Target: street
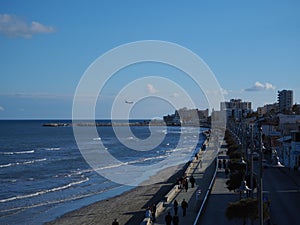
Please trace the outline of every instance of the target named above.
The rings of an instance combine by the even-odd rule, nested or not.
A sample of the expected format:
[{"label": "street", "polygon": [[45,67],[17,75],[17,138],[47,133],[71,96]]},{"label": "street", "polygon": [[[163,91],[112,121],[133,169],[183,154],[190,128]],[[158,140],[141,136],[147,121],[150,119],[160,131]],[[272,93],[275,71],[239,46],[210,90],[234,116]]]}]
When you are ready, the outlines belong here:
[{"label": "street", "polygon": [[[274,225],[293,225],[300,224],[299,206],[300,196],[300,173],[288,170],[287,168],[268,168],[264,170],[263,180],[264,192],[264,200],[270,200],[271,224]],[[225,215],[225,211],[229,202],[239,201],[239,195],[233,192],[229,192],[225,183],[227,179],[225,177],[224,172],[219,170],[210,196],[203,214],[198,224],[204,225],[227,224],[242,224],[241,222],[235,221],[228,221]],[[257,220],[254,224],[258,224]]]},{"label": "street", "polygon": [[300,224],[299,206],[300,196],[300,174],[289,170],[285,168],[269,168],[264,170],[263,180],[264,194],[264,198],[270,200],[271,220],[271,224],[276,225],[283,225]]}]

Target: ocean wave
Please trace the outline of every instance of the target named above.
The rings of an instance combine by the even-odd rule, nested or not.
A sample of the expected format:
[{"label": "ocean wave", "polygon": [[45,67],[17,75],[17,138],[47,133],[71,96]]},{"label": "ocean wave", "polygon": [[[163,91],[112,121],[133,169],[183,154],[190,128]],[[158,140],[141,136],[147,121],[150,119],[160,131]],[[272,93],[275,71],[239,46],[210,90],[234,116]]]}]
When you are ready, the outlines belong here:
[{"label": "ocean wave", "polygon": [[24,151],[10,152],[0,152],[0,154],[4,155],[8,155],[21,154],[31,154],[35,152],[34,150],[27,150],[29,151]]},{"label": "ocean wave", "polygon": [[46,158],[42,158],[42,159],[31,160],[29,161],[19,162],[4,164],[0,165],[0,168],[3,168],[8,167],[21,165],[32,164],[38,162],[46,161],[47,160]]},{"label": "ocean wave", "polygon": [[49,201],[43,201],[43,202],[31,205],[22,206],[13,208],[0,210],[0,213],[8,213],[17,211],[27,209],[43,206],[48,205],[56,204],[65,202],[72,201],[88,197],[93,196],[98,194],[102,194],[104,192],[118,188],[120,187],[118,185],[117,187],[109,188],[102,189],[98,191],[92,192],[89,193],[76,196],[73,196],[68,198],[55,200]]},{"label": "ocean wave", "polygon": [[9,164],[4,164],[0,165],[0,168],[3,168],[12,166],[12,163],[7,163]]},{"label": "ocean wave", "polygon": [[85,178],[85,179],[78,181],[69,183],[69,184],[63,186],[52,188],[53,189],[44,190],[29,194],[16,196],[4,199],[1,199],[0,202],[1,203],[12,201],[20,199],[29,198],[41,195],[52,192],[54,192],[66,189],[72,186],[80,184],[88,181],[89,179],[90,178]]},{"label": "ocean wave", "polygon": [[166,134],[168,134],[168,132],[165,128],[165,130],[162,130],[161,133]]},{"label": "ocean wave", "polygon": [[62,148],[56,147],[52,148],[45,148],[45,150],[50,151],[57,151],[61,149]]},{"label": "ocean wave", "polygon": [[95,138],[93,138],[94,141],[99,140],[101,140],[101,138],[99,137]]}]

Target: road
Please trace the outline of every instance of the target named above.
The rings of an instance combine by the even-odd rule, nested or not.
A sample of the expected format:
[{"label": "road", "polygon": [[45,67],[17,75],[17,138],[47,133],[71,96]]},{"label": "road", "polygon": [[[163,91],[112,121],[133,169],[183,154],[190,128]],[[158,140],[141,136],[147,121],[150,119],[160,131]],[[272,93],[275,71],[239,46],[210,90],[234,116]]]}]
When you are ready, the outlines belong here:
[{"label": "road", "polygon": [[287,170],[286,168],[268,168],[264,170],[263,180],[264,194],[271,202],[270,204],[271,220],[271,224],[276,225],[283,225],[300,224],[299,206],[300,196],[300,174],[296,172]]},{"label": "road", "polygon": [[[264,198],[270,200],[271,225],[296,225],[300,224],[299,206],[300,196],[300,172],[289,171],[287,168],[268,168],[264,170],[263,180]],[[224,172],[219,170],[210,196],[204,212],[198,224],[205,225],[211,225],[220,224],[224,225],[235,224],[241,224],[240,221],[228,221],[225,215],[225,211],[229,202],[239,201],[239,196],[233,192],[229,192],[225,183],[227,179],[225,177]],[[254,224],[257,225],[258,221]],[[247,224],[250,224],[249,220]]]}]

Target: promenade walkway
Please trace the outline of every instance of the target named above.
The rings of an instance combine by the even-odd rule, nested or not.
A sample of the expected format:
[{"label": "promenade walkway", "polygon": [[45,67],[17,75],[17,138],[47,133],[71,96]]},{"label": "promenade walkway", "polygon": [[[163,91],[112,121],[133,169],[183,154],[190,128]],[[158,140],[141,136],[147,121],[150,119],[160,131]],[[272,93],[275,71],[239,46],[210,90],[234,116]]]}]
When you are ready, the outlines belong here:
[{"label": "promenade walkway", "polygon": [[206,205],[205,210],[198,224],[205,225],[214,225],[219,224],[226,225],[233,224],[233,221],[229,221],[226,217],[225,213],[229,202],[234,202],[239,200],[239,194],[233,192],[229,192],[229,191],[226,186],[226,181],[228,180],[225,175],[224,169],[217,169],[217,173],[216,177],[211,193],[209,197]]},{"label": "promenade walkway", "polygon": [[[165,217],[169,211],[173,217],[174,213],[173,203],[176,198],[179,204],[178,208],[179,224],[189,225],[193,225],[194,223],[201,205],[213,177],[216,167],[216,162],[214,159],[216,155],[217,147],[210,143],[208,149],[200,156],[198,161],[193,163],[192,168],[187,175],[188,179],[192,174],[196,181],[195,187],[191,188],[190,182],[189,185],[188,192],[183,189],[179,192],[176,195],[170,203],[166,207],[164,211],[158,215],[156,220],[155,225],[162,225],[166,224],[165,221]],[[185,199],[188,203],[188,207],[187,212],[184,218],[181,206],[180,206],[183,199]],[[201,191],[201,194],[197,196],[196,200],[196,195],[199,190]]]}]

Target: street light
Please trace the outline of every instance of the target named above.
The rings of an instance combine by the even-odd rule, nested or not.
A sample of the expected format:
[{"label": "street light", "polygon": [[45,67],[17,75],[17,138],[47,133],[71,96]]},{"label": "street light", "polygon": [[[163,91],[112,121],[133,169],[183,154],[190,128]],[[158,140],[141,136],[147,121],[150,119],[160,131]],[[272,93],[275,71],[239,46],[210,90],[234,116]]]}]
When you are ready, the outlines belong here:
[{"label": "street light", "polygon": [[263,225],[263,195],[262,197],[263,189],[263,184],[262,180],[263,172],[263,168],[262,163],[263,159],[263,149],[262,132],[262,128],[260,125],[259,130],[259,141],[260,145],[259,154],[259,172],[258,189],[258,195],[257,197],[259,206],[258,204],[259,224],[259,225]]},{"label": "street light", "polygon": [[245,180],[244,179],[241,183],[241,185],[239,189],[240,194],[240,198],[241,200],[241,195],[242,193],[246,193],[248,198],[248,194],[250,190],[251,192],[251,190],[247,185]]},{"label": "street light", "polygon": [[245,160],[244,161],[243,157],[241,157],[239,163],[241,165],[246,165],[247,164]]},{"label": "street light", "polygon": [[250,147],[251,155],[251,159],[250,157],[251,161],[250,160],[251,164],[251,168],[250,181],[251,194],[251,198],[253,198],[253,185],[254,187],[253,182],[253,153],[254,147],[253,132],[253,125],[255,124],[252,124],[251,127],[251,143],[250,141],[251,145]]}]

